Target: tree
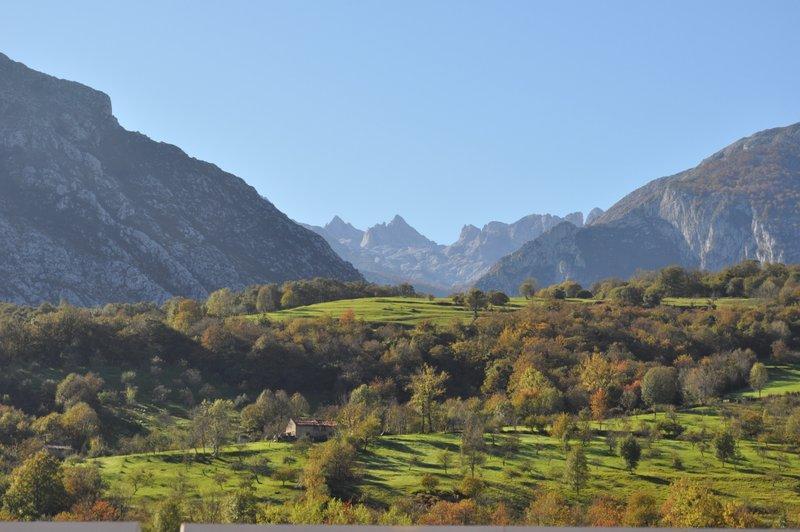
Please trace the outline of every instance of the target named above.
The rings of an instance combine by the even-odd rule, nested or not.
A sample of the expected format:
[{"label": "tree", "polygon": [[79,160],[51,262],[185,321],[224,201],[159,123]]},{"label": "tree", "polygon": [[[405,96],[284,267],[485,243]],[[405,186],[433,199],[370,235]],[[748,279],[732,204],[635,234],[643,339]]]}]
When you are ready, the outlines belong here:
[{"label": "tree", "polygon": [[149,486],[154,481],[154,474],[152,470],[143,467],[135,469],[125,477],[127,484],[131,486],[131,497],[135,496],[139,489]]},{"label": "tree", "polygon": [[486,308],[488,301],[486,294],[482,291],[476,288],[472,288],[464,295],[464,303],[467,308],[468,309],[473,312],[473,319],[477,319],[479,310]]},{"label": "tree", "polygon": [[71,502],[91,505],[100,498],[105,485],[101,477],[99,467],[95,464],[91,464],[80,466],[74,466],[63,469],[63,482],[65,490]]},{"label": "tree", "polygon": [[580,495],[581,489],[587,484],[589,477],[589,473],[588,464],[583,445],[577,445],[569,451],[567,456],[563,478],[564,482],[574,489],[576,495]]},{"label": "tree", "polygon": [[715,496],[707,484],[692,481],[688,479],[683,478],[676,481],[670,486],[667,498],[662,506],[663,524],[668,527],[681,528],[705,528],[722,526],[722,517],[723,507],[721,501]]},{"label": "tree", "polygon": [[625,511],[623,515],[622,524],[628,527],[651,527],[657,525],[661,517],[656,500],[652,495],[638,491],[634,491],[628,498]]},{"label": "tree", "polygon": [[724,467],[727,461],[731,461],[736,455],[737,449],[736,440],[731,430],[724,430],[716,435],[713,442],[716,456],[723,464]]},{"label": "tree", "polygon": [[437,461],[442,467],[446,476],[448,473],[448,469],[452,463],[452,452],[444,450],[437,454]]},{"label": "tree", "polygon": [[353,484],[358,476],[356,469],[356,450],[350,443],[337,439],[333,439],[311,448],[302,476],[302,481],[308,492],[317,495],[327,495],[345,497],[349,495]]},{"label": "tree", "polygon": [[67,408],[78,402],[82,402],[95,405],[97,404],[97,394],[102,388],[104,383],[103,379],[93,373],[88,373],[84,375],[80,375],[76,373],[71,373],[64,378],[58,385],[56,389],[55,396],[56,403]]},{"label": "tree", "polygon": [[431,493],[435,491],[439,484],[439,480],[434,475],[427,473],[422,476],[420,480],[420,484],[426,492]]},{"label": "tree", "polygon": [[609,298],[613,301],[622,305],[634,306],[642,304],[643,298],[642,291],[636,286],[628,284],[611,289],[609,293]]},{"label": "tree", "polygon": [[526,300],[532,298],[535,294],[537,290],[537,283],[535,279],[531,278],[528,278],[524,281],[523,281],[519,287],[519,292]]},{"label": "tree", "polygon": [[624,508],[624,504],[619,500],[607,495],[600,495],[593,500],[587,511],[587,518],[591,526],[596,527],[615,527],[620,526],[623,518]]},{"label": "tree", "polygon": [[99,431],[99,419],[96,412],[87,404],[83,402],[78,402],[69,407],[65,413],[61,416],[61,424],[66,434],[70,439],[72,444],[79,449],[83,448]]},{"label": "tree", "polygon": [[221,399],[217,399],[207,407],[209,419],[208,432],[209,438],[212,448],[213,455],[218,456],[222,444],[229,439],[235,425],[235,419],[236,413],[233,401]]},{"label": "tree", "polygon": [[590,393],[593,393],[600,389],[608,392],[611,388],[619,385],[621,380],[619,368],[609,360],[609,358],[599,353],[594,353],[582,361],[579,368],[581,385]]},{"label": "tree", "polygon": [[602,424],[607,415],[608,409],[608,395],[605,389],[599,388],[590,396],[590,406],[592,418],[599,423],[600,428],[602,431]]},{"label": "tree", "polygon": [[556,410],[560,400],[560,395],[558,390],[543,373],[531,365],[518,364],[511,376],[509,384],[509,390],[512,404],[520,417],[532,429],[538,417],[550,414]]},{"label": "tree", "polygon": [[407,388],[412,394],[410,402],[416,407],[422,418],[422,427],[424,433],[427,423],[428,432],[433,430],[433,411],[436,399],[443,395],[445,390],[444,385],[448,378],[448,374],[444,372],[436,372],[434,368],[426,364],[411,377],[411,381]]},{"label": "tree", "polygon": [[282,486],[285,486],[287,482],[296,482],[299,476],[299,470],[296,468],[288,466],[285,466],[280,468],[276,469],[272,476],[274,480],[281,482]]},{"label": "tree", "polygon": [[183,505],[179,498],[173,497],[168,497],[159,505],[153,517],[153,523],[152,530],[155,532],[174,532],[180,529],[181,525],[184,520]]},{"label": "tree", "polygon": [[647,371],[642,381],[641,390],[643,400],[653,409],[654,419],[656,414],[656,407],[660,405],[673,403],[677,394],[677,370],[672,367],[661,366],[651,368]]},{"label": "tree", "polygon": [[23,520],[33,520],[52,516],[66,510],[68,506],[68,497],[63,482],[63,473],[60,463],[44,450],[29,458],[11,473],[9,480],[9,486],[3,497],[7,509],[17,518]]},{"label": "tree", "polygon": [[473,479],[475,475],[475,468],[485,462],[485,458],[484,453],[486,449],[484,438],[484,426],[482,421],[478,415],[471,413],[467,418],[462,432],[461,447],[462,460],[470,469]]},{"label": "tree", "polygon": [[256,311],[260,313],[272,312],[280,309],[280,304],[281,296],[280,291],[275,284],[268,284],[260,287],[257,293],[255,303]]},{"label": "tree", "polygon": [[432,505],[428,511],[420,516],[419,520],[419,524],[429,526],[450,526],[454,525],[465,526],[478,524],[479,512],[477,504],[471,498],[456,502],[450,502],[441,500]]},{"label": "tree", "polygon": [[629,434],[620,444],[619,450],[621,456],[624,460],[628,469],[632,473],[638,465],[641,455],[641,448],[637,440],[633,435]]},{"label": "tree", "polygon": [[488,294],[488,301],[492,306],[499,307],[505,306],[509,303],[510,299],[504,292],[498,291],[490,291]]},{"label": "tree", "polygon": [[760,362],[756,362],[751,368],[749,375],[749,383],[753,390],[757,391],[759,397],[761,397],[761,393],[768,380],[768,372],[766,366]]},{"label": "tree", "polygon": [[557,491],[549,490],[544,490],[536,493],[525,513],[525,523],[533,525],[550,527],[575,525],[575,516],[571,510],[564,495]]},{"label": "tree", "polygon": [[236,314],[236,297],[229,288],[222,288],[211,293],[206,301],[206,310],[208,315],[218,317],[227,317]]},{"label": "tree", "polygon": [[223,506],[223,518],[225,522],[232,523],[255,523],[257,511],[257,498],[251,489],[239,489],[224,499]]},{"label": "tree", "polygon": [[499,449],[503,466],[505,466],[506,460],[513,458],[519,451],[521,445],[520,438],[516,435],[512,435],[501,438],[499,442]]}]

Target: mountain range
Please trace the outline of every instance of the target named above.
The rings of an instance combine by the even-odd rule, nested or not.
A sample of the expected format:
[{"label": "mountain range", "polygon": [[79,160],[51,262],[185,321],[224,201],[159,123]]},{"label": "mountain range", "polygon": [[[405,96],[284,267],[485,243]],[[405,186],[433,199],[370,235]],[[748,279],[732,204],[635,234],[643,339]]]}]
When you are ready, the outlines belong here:
[{"label": "mountain range", "polygon": [[24,304],[64,300],[85,306],[114,301],[162,301],[173,296],[205,297],[213,289],[320,276],[346,280],[363,279],[356,269],[335,254],[323,239],[292,221],[241,179],[208,163],[190,157],[176,146],[154,141],[141,134],[123,129],[113,115],[109,96],[83,85],[39,73],[0,54],[0,280],[0,300]]},{"label": "mountain range", "polygon": [[173,296],[204,297],[219,287],[241,288],[252,284],[318,277],[396,284],[409,281],[422,291],[440,294],[475,286],[514,293],[522,280],[533,276],[542,286],[570,279],[587,286],[606,277],[628,278],[638,270],[650,270],[673,264],[715,270],[745,259],[791,263],[800,262],[800,124],[766,130],[735,142],[686,171],[652,181],[621,199],[609,209],[565,215],[533,214],[513,223],[491,222],[481,228],[465,224],[457,241],[445,246],[428,239],[399,216],[361,231],[337,216],[322,228],[295,223],[238,177],[188,155],[179,148],[124,129],[113,115],[109,96],[86,86],[42,74],[0,54],[0,300],[24,304],[64,300],[85,306],[117,301],[163,301]]},{"label": "mountain range", "polygon": [[766,130],[740,140],[710,156],[692,169],[655,180],[627,195],[605,212],[596,216],[583,229],[561,224],[499,261],[475,285],[484,288],[514,290],[524,278],[534,277],[543,285],[571,279],[586,285],[607,277],[627,278],[639,269],[649,270],[672,264],[715,270],[748,259],[769,262],[800,263],[800,123],[789,126]]},{"label": "mountain range", "polygon": [[[321,235],[341,257],[354,265],[372,282],[395,284],[402,282],[412,283],[419,290],[438,294],[449,293],[473,284],[501,258],[554,227],[562,223],[577,227],[584,226],[583,213],[576,212],[563,217],[547,214],[532,214],[512,223],[492,221],[481,228],[471,225],[464,225],[457,241],[449,245],[438,244],[422,235],[397,214],[389,223],[379,223],[365,230],[358,229],[336,216],[325,226],[305,226]],[[603,211],[593,210],[594,217]]]}]

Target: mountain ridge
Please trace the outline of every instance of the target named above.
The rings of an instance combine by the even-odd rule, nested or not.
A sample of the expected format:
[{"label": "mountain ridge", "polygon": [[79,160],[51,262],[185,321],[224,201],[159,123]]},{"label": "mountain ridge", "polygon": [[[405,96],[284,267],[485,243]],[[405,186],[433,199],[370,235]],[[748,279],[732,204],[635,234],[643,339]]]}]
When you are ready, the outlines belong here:
[{"label": "mountain ridge", "polygon": [[[546,233],[497,263],[476,285],[485,288],[509,287],[539,272],[541,283],[551,283],[571,279],[587,285],[607,276],[614,255],[631,258],[612,276],[627,277],[639,269],[653,269],[674,264],[714,271],[750,258],[764,262],[800,262],[800,123],[761,131],[741,139],[707,157],[695,167],[676,174],[655,179],[625,196],[605,212],[595,214],[584,229],[558,239]],[[618,238],[606,239],[606,249],[592,249],[585,244],[599,228],[619,233]],[[626,245],[625,238],[635,236],[652,254],[645,257]],[[571,249],[578,251],[556,256],[558,250]],[[587,249],[579,249],[581,240]]]},{"label": "mountain ridge", "polygon": [[112,301],[164,300],[175,295],[201,297],[220,287],[241,288],[249,284],[318,276],[352,280],[362,279],[356,270],[338,257],[324,240],[294,223],[247,183],[209,163],[190,157],[178,147],[123,129],[113,115],[109,96],[84,85],[42,74],[0,53],[0,271],[6,282],[0,286],[0,299],[27,304],[64,299],[76,304],[94,305]]},{"label": "mountain ridge", "polygon": [[479,228],[470,224],[464,225],[457,240],[449,245],[439,244],[427,238],[412,227],[399,214],[387,223],[378,223],[365,230],[357,229],[337,215],[324,226],[304,225],[325,238],[334,250],[354,265],[372,282],[410,282],[422,291],[444,294],[463,289],[485,272],[499,259],[560,222],[583,225],[583,213],[575,212],[562,217],[548,214],[531,214],[511,223],[492,221]]}]

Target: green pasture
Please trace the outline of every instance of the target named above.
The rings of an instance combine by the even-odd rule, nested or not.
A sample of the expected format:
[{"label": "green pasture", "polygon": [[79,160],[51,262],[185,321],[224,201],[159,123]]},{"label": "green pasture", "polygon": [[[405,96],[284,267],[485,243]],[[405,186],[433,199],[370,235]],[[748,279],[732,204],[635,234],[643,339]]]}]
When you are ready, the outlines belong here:
[{"label": "green pasture", "polygon": [[[405,297],[376,297],[334,301],[305,306],[264,314],[252,315],[253,319],[263,316],[273,320],[283,320],[297,318],[339,317],[348,310],[352,310],[357,318],[370,322],[413,325],[423,321],[429,321],[441,325],[450,323],[454,320],[472,320],[474,314],[464,307],[455,305],[449,298],[437,298],[433,299]],[[499,312],[510,312],[522,308],[529,302],[522,298],[513,298],[507,306],[495,307],[479,312],[479,316]]]},{"label": "green pasture", "polygon": [[[455,320],[468,321],[473,320],[473,313],[464,307],[455,305],[450,298],[381,297],[332,301],[267,313],[249,315],[253,319],[264,317],[273,320],[284,320],[298,318],[340,317],[345,311],[352,310],[357,318],[370,322],[414,325],[422,321],[428,321],[441,325],[451,323]],[[480,317],[500,312],[511,312],[532,304],[541,304],[547,300],[539,298],[527,299],[519,297],[513,297],[508,305],[501,307],[493,307],[479,312]],[[663,303],[671,306],[688,307],[706,307],[711,304],[708,298],[666,298]],[[714,304],[719,307],[740,305],[753,306],[760,304],[762,300],[739,298],[716,299]],[[584,304],[598,303],[600,300],[569,298],[568,302]]]},{"label": "green pasture", "polygon": [[[571,493],[572,498],[587,499],[599,494],[612,494],[621,498],[634,491],[649,491],[662,500],[669,484],[681,476],[708,482],[719,496],[744,500],[766,511],[774,510],[776,504],[789,507],[792,512],[800,509],[800,495],[796,489],[800,478],[800,457],[773,446],[759,452],[753,442],[739,441],[739,460],[723,465],[714,455],[713,446],[703,451],[688,442],[662,439],[649,444],[642,439],[642,461],[634,473],[627,472],[622,459],[608,449],[604,433],[607,429],[638,428],[640,423],[652,424],[652,414],[643,414],[627,420],[606,421],[587,447],[591,480],[580,496]],[[305,452],[289,443],[258,442],[225,447],[216,459],[207,452],[196,456],[192,450],[97,458],[103,475],[114,493],[128,493],[136,505],[165,497],[178,486],[191,498],[219,495],[246,484],[252,485],[261,502],[279,502],[291,499],[303,492],[297,485],[284,485],[270,478],[268,470],[282,467],[287,459],[292,467],[303,467]],[[468,471],[459,454],[460,435],[439,433],[384,436],[360,455],[362,478],[358,486],[364,499],[383,505],[422,490],[420,479],[426,472],[440,480],[438,491],[446,492],[455,489]],[[520,450],[504,460],[497,444],[503,436],[486,435],[487,459],[475,472],[486,484],[487,494],[520,506],[526,505],[532,489],[538,487],[561,488],[565,454],[562,442],[548,436],[519,432]],[[696,409],[676,414],[679,422],[691,430],[706,427],[711,434],[724,422],[714,409]],[[133,472],[143,469],[153,472],[153,480],[133,494],[130,480]],[[452,463],[446,472],[439,457],[448,452]]]},{"label": "green pasture", "polygon": [[[762,397],[792,393],[800,393],[800,365],[768,365],[769,380],[761,393]],[[758,392],[751,390],[739,392],[740,396],[753,398],[759,396]]]}]

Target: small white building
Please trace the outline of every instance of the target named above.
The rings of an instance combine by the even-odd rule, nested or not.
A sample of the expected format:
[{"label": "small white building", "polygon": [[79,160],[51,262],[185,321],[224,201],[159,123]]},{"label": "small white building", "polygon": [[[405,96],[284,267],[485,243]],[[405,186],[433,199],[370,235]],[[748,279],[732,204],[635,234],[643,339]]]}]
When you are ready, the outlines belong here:
[{"label": "small white building", "polygon": [[336,422],[334,421],[315,419],[290,419],[284,432],[284,436],[290,438],[299,439],[306,438],[315,441],[321,441],[326,440],[333,436],[336,428]]}]

